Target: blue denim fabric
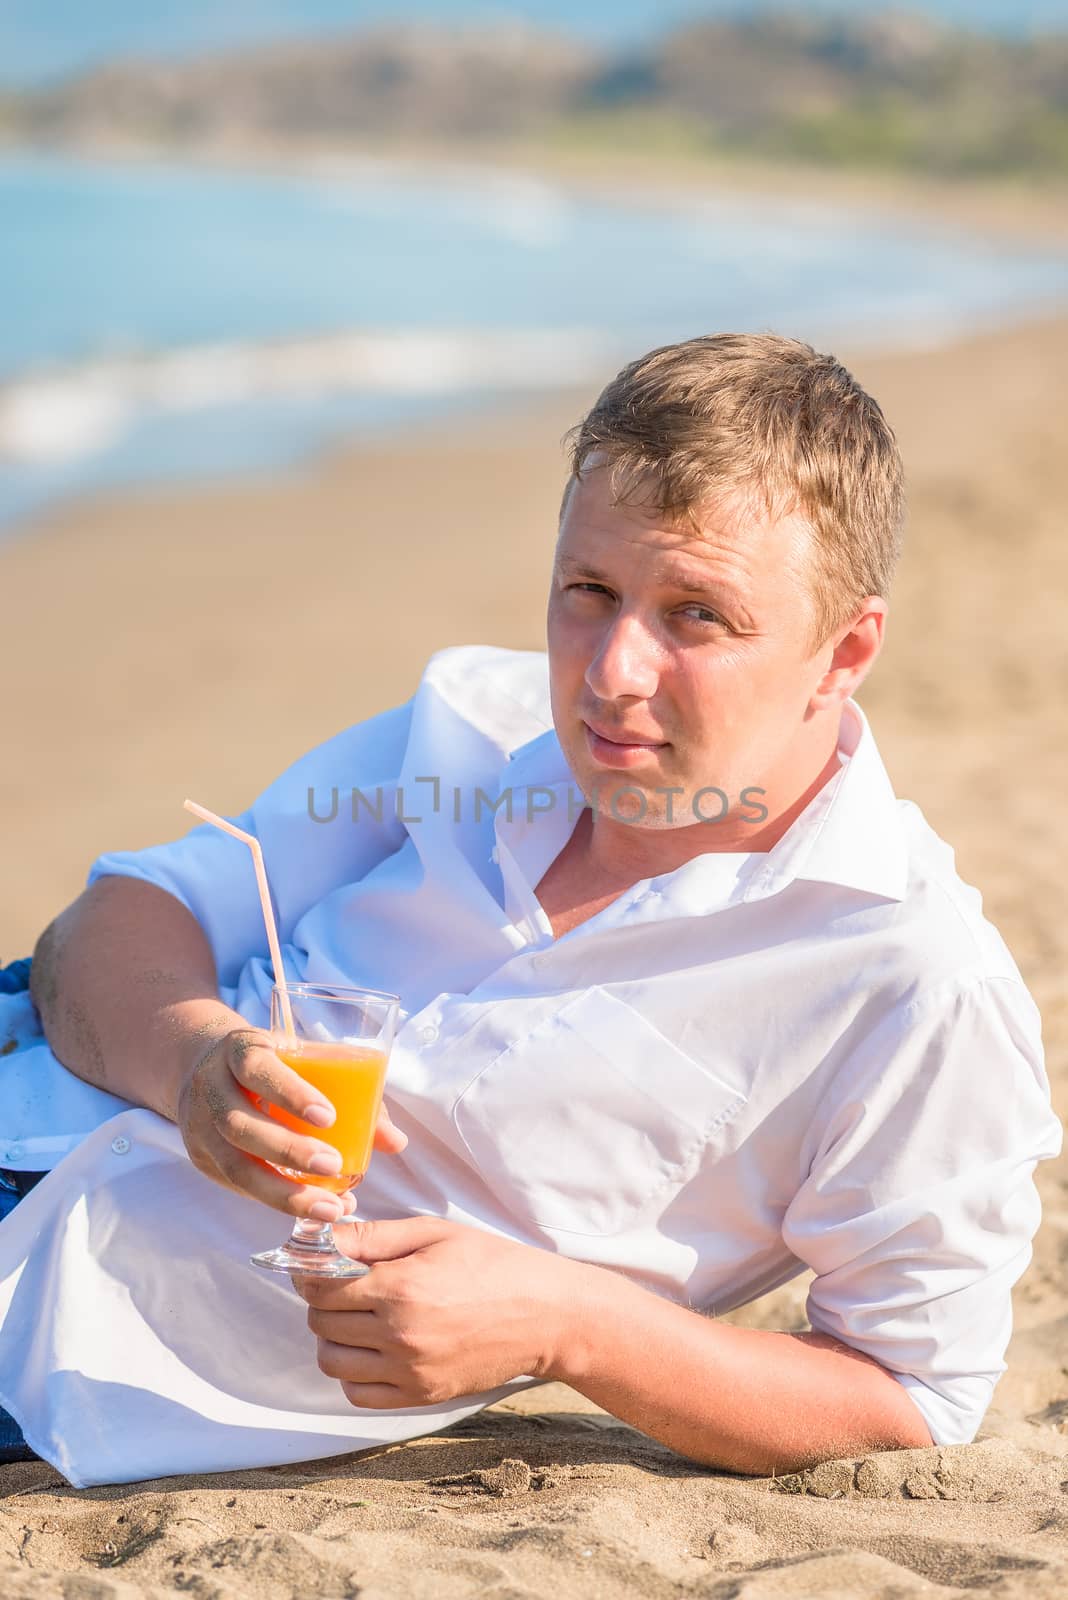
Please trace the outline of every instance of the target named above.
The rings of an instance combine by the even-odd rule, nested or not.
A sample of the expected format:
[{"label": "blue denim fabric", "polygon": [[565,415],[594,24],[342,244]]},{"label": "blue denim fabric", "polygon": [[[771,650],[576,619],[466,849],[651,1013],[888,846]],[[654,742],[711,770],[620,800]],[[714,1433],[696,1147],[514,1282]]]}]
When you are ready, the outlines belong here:
[{"label": "blue denim fabric", "polygon": [[21,1197],[4,1176],[0,1173],[0,1222],[4,1219],[18,1203]]},{"label": "blue denim fabric", "polygon": [[5,966],[0,964],[0,994],[28,991],[32,958],[28,957],[19,959]]},{"label": "blue denim fabric", "polygon": [[0,1465],[21,1461],[30,1461],[38,1459],[36,1453],[27,1445],[17,1422],[4,1410],[0,1407]]}]

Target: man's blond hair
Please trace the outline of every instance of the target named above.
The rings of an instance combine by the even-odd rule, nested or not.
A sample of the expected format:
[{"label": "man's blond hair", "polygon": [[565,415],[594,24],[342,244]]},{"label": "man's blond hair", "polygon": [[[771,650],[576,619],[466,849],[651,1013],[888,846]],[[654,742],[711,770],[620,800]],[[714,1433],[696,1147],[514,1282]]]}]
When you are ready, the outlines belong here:
[{"label": "man's blond hair", "polygon": [[609,383],[585,418],[568,434],[572,485],[591,464],[610,467],[613,497],[619,502],[640,504],[700,530],[702,510],[738,493],[769,518],[801,513],[814,535],[810,588],[815,608],[809,643],[813,652],[853,618],[867,595],[887,596],[900,551],[904,511],[904,476],[895,437],[878,404],[837,360],[800,341],[772,334],[724,334],[696,338],[655,350],[628,365]]}]

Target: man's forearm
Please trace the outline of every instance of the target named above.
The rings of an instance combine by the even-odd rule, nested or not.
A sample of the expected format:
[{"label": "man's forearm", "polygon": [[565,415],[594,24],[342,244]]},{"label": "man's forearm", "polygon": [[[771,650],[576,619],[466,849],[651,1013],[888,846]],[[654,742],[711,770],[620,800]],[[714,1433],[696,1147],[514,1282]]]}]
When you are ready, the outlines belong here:
[{"label": "man's forearm", "polygon": [[567,1318],[545,1375],[564,1381],[610,1412],[691,1459],[739,1472],[765,1475],[794,1471],[818,1461],[875,1450],[931,1446],[927,1425],[904,1388],[876,1362],[827,1336],[747,1329],[725,1324],[665,1301],[602,1269],[591,1267],[582,1307]]},{"label": "man's forearm", "polygon": [[196,919],[172,896],[151,885],[124,878],[101,878],[50,924],[38,942],[31,971],[31,993],[49,1043],[58,1059],[77,1077],[176,1121],[178,1092],[202,1039],[204,1045],[245,1023],[218,998],[216,973],[210,946]]}]

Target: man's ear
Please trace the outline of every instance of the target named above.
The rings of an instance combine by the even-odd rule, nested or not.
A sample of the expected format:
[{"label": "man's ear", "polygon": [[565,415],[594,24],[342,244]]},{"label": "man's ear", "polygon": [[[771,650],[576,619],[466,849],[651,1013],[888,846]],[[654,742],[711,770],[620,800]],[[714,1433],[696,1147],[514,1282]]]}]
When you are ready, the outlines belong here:
[{"label": "man's ear", "polygon": [[837,632],[824,648],[824,654],[830,648],[830,658],[812,696],[811,710],[821,710],[849,698],[871,670],[883,646],[889,607],[881,596],[868,596],[858,609],[852,621]]}]

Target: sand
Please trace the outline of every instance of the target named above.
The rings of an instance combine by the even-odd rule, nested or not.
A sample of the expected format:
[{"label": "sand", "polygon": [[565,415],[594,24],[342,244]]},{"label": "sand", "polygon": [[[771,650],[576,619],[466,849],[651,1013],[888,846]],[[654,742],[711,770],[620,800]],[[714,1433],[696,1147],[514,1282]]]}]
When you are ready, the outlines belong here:
[{"label": "sand", "polygon": [[[1032,1265],[1018,1288],[1009,1368],[974,1444],[829,1463],[799,1477],[756,1480],[694,1468],[555,1385],[530,1391],[439,1437],[307,1466],[76,1492],[44,1463],[0,1468],[0,1593],[6,1597],[235,1596],[573,1597],[990,1595],[1050,1600],[1068,1588],[1068,1197],[1063,1164],[1039,1172],[1046,1213]],[[104,848],[141,845],[183,832],[185,793],[221,810],[240,808],[288,761],[335,730],[408,693],[432,648],[469,640],[540,648],[543,596],[562,472],[560,437],[587,397],[574,395],[341,455],[281,479],[112,498],[67,509],[0,553],[7,674],[0,955],[23,955],[46,920],[80,890],[89,861]],[[911,527],[884,656],[861,695],[899,793],[914,798],[955,849],[961,875],[978,885],[1043,1009],[1053,1093],[1064,1106],[1068,1068],[1064,793],[1068,782],[1068,637],[1061,618],[1068,577],[1063,505],[1068,495],[1068,321],[1051,321],[925,353],[843,354],[879,397],[900,434],[911,482]],[[767,1327],[802,1327],[806,1275],[730,1319]]]}]

